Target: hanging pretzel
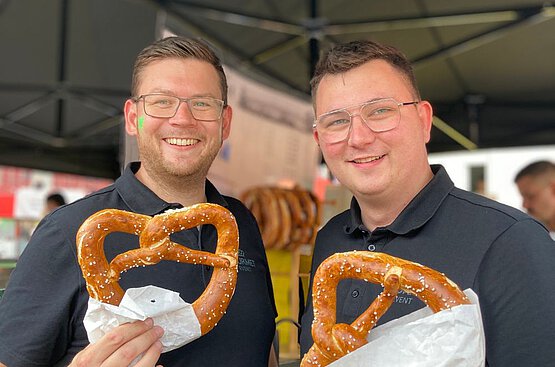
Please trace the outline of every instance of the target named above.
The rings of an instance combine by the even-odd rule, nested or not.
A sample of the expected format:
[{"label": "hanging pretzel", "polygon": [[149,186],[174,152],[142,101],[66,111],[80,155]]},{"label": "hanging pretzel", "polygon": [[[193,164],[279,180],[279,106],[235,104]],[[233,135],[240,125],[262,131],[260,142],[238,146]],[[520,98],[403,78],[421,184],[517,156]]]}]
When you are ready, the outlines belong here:
[{"label": "hanging pretzel", "polygon": [[[471,303],[464,293],[451,281],[441,273],[419,264],[381,253],[365,251],[354,251],[334,254],[321,263],[314,276],[312,294],[313,298],[314,320],[312,327],[312,333],[314,344],[302,360],[301,367],[314,366],[325,366],[366,344],[366,337],[370,330],[391,305],[400,289],[417,296],[435,313],[458,305]],[[384,290],[360,316],[351,324],[336,324],[336,288],[341,279],[353,278],[383,285]]]},{"label": "hanging pretzel", "polygon": [[[209,283],[205,290],[192,306],[201,326],[202,336],[211,330],[224,314],[234,292],[237,278],[238,250],[239,242],[237,225],[234,217],[227,209],[215,204],[204,203],[177,210],[171,210],[153,217],[115,209],[106,209],[93,214],[81,225],[76,238],[78,259],[90,296],[101,302],[118,306],[125,292],[118,283],[121,273],[135,267],[156,264],[162,260],[172,260],[178,262],[213,266],[214,270]],[[176,243],[170,240],[170,234],[205,224],[214,224],[218,234],[217,247],[215,253],[195,250]],[[104,252],[104,239],[111,232],[122,232],[138,235],[140,247],[117,255],[109,264]]]},{"label": "hanging pretzel", "polygon": [[293,250],[303,244],[313,244],[320,223],[321,203],[310,191],[298,187],[290,189],[278,187],[263,186],[249,189],[240,196],[246,207],[250,209],[256,219],[260,229],[265,249]]}]

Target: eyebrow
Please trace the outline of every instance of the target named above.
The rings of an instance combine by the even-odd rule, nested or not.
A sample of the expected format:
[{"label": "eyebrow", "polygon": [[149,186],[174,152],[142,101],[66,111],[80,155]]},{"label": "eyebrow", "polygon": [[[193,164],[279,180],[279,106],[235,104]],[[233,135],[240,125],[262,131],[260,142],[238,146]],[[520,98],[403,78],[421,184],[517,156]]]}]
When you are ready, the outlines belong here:
[{"label": "eyebrow", "polygon": [[158,88],[153,89],[155,90],[143,94],[165,94],[177,97],[184,98],[204,97],[208,97],[216,99],[220,99],[220,97],[215,96],[210,93],[198,94],[194,94],[188,97],[181,97],[179,96],[171,90]]},{"label": "eyebrow", "polygon": [[358,106],[369,103],[375,102],[381,100],[393,98],[394,97],[377,97],[379,98],[374,98],[370,100],[369,100],[356,104],[331,110],[327,112],[321,114],[320,116],[337,112],[343,111],[349,109],[353,107]]}]

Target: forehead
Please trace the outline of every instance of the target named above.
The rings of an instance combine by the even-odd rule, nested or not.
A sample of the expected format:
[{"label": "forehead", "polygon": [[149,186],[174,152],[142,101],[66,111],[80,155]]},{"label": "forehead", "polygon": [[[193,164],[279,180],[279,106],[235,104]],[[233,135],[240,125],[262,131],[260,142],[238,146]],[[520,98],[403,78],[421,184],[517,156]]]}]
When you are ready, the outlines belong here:
[{"label": "forehead", "polygon": [[209,63],[201,60],[190,58],[166,58],[168,59],[156,60],[146,65],[141,71],[138,76],[138,86],[139,94],[164,91],[174,93],[182,96],[199,94],[200,95],[205,94],[220,98],[221,97],[219,76],[215,68]]},{"label": "forehead", "polygon": [[528,192],[534,192],[540,190],[544,187],[545,187],[544,183],[536,177],[529,176],[526,176],[522,177],[518,180],[517,185],[518,186],[520,190]]},{"label": "forehead", "polygon": [[400,101],[411,100],[413,95],[410,83],[404,74],[384,60],[372,60],[361,65],[346,72],[338,74],[327,74],[321,80],[316,91],[314,102],[317,115],[331,110],[354,105],[367,101],[380,98],[394,98]]}]

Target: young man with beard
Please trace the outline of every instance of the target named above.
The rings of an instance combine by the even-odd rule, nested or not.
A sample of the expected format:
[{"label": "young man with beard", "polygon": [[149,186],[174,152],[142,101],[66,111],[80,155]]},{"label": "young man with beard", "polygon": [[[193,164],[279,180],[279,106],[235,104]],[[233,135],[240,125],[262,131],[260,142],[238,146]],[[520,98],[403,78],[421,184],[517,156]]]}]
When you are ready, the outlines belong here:
[{"label": "young man with beard", "polygon": [[[312,275],[323,260],[335,253],[357,250],[381,252],[416,262],[440,271],[464,289],[470,288],[478,295],[485,329],[487,362],[488,366],[555,366],[555,265],[555,248],[545,228],[532,218],[518,210],[455,187],[442,165],[429,166],[425,144],[430,140],[433,112],[429,102],[421,100],[409,61],[397,49],[369,41],[356,41],[335,46],[320,60],[311,84],[315,113],[314,136],[332,173],[353,195],[350,209],[334,217],[319,231],[313,255]],[[381,286],[351,279],[340,283],[337,292],[337,323],[352,323],[370,304],[382,290]],[[410,313],[425,306],[418,298],[410,294],[402,294],[379,322],[383,323]],[[312,297],[309,293],[306,311],[302,317],[301,352],[305,354],[312,345],[311,326],[313,318]]]},{"label": "young man with beard", "polygon": [[[254,217],[238,200],[220,194],[205,177],[223,142],[230,134],[232,110],[227,103],[227,82],[221,63],[212,50],[201,41],[176,37],[170,37],[156,42],[143,50],[137,58],[133,72],[132,97],[125,102],[125,125],[127,133],[137,138],[140,161],[130,164],[113,185],[74,202],[49,215],[40,223],[13,272],[0,306],[0,366],[66,366],[75,358],[70,366],[126,366],[141,354],[137,367],[153,366],[157,363],[167,366],[267,366],[274,333],[276,313],[267,262],[261,238]],[[89,345],[83,322],[89,296],[77,261],[75,239],[78,228],[90,215],[102,209],[114,208],[152,216],[170,210],[204,202],[216,203],[229,209],[237,220],[240,236],[240,254],[255,264],[249,271],[239,271],[236,289],[226,313],[215,328],[205,335],[180,348],[160,355],[162,330],[150,320],[122,325],[94,344]],[[179,292],[182,299],[191,303],[204,291],[212,271],[212,267],[163,261],[154,266],[132,269],[119,281],[123,289],[153,285]],[[189,247],[214,252],[217,233],[212,225],[174,233],[171,240]],[[106,237],[104,248],[108,261],[118,254],[138,247],[138,237],[119,232]]]}]

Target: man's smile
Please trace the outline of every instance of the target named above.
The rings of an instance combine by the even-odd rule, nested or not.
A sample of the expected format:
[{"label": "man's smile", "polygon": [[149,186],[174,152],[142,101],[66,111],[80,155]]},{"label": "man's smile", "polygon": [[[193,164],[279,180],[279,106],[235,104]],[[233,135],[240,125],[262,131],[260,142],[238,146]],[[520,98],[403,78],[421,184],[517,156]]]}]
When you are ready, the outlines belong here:
[{"label": "man's smile", "polygon": [[386,155],[382,155],[378,156],[369,156],[367,157],[357,158],[350,161],[359,164],[372,162],[380,159],[384,157]]},{"label": "man's smile", "polygon": [[165,138],[164,141],[171,145],[184,146],[188,146],[193,145],[199,142],[201,140],[189,138],[185,139],[181,138]]}]

